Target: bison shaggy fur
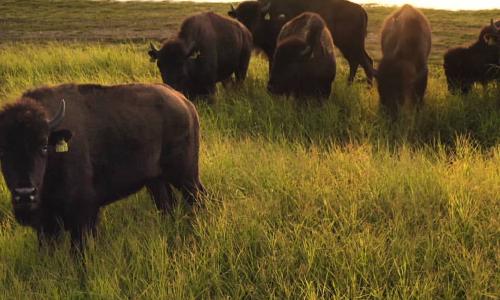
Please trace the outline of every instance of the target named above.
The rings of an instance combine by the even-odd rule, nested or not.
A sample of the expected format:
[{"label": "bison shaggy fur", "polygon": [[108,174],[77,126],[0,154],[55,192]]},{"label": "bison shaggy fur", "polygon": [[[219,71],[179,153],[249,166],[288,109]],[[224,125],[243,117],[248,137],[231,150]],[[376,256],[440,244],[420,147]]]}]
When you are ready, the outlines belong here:
[{"label": "bison shaggy fur", "polygon": [[431,27],[426,17],[418,10],[409,5],[405,5],[387,17],[382,27],[381,40],[382,51],[383,57],[380,63],[377,76],[378,86],[378,91],[381,103],[393,117],[397,114],[401,106],[407,103],[418,106],[422,104],[427,85],[428,71],[428,59],[431,48]]},{"label": "bison shaggy fur", "polygon": [[189,204],[193,204],[204,190],[198,172],[199,138],[199,122],[195,106],[180,93],[163,84],[150,85],[136,84],[109,86],[65,84],[60,86],[39,88],[24,93],[18,101],[4,106],[0,113],[0,132],[1,168],[8,188],[11,192],[15,218],[20,224],[30,226],[36,229],[40,241],[55,238],[65,229],[70,232],[73,246],[82,247],[84,234],[94,232],[100,208],[132,194],[145,187],[149,190],[158,209],[168,213],[176,201],[171,186],[180,190]]},{"label": "bison shaggy fur", "polygon": [[184,20],[176,37],[169,39],[158,51],[152,44],[149,53],[152,61],[156,61],[164,83],[168,84],[191,97],[214,95],[216,83],[228,80],[234,73],[237,81],[243,81],[246,77],[252,50],[252,35],[244,25],[237,21],[214,13],[209,12],[194,15]]},{"label": "bison shaggy fur", "polygon": [[444,56],[444,68],[447,80],[449,91],[453,93],[460,92],[467,95],[474,83],[480,83],[484,85],[491,81],[500,80],[500,20],[493,24],[493,20],[490,25],[482,28],[477,41],[468,47],[459,47],[448,50]]},{"label": "bison shaggy fur", "polygon": [[324,21],[318,14],[312,13],[303,13],[290,21],[284,25],[279,35],[268,85],[268,90],[273,93],[293,95],[298,97],[305,96],[318,96],[322,98],[328,98],[331,92],[331,86],[336,74],[336,64],[334,52],[334,45],[329,31]]}]

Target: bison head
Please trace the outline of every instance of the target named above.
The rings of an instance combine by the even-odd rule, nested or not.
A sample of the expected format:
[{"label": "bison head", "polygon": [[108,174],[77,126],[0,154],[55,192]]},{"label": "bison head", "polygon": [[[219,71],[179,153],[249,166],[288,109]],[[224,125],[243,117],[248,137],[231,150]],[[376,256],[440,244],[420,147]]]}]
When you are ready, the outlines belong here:
[{"label": "bison head", "polygon": [[188,87],[191,83],[196,73],[196,69],[202,54],[194,42],[187,43],[179,39],[167,41],[159,51],[153,44],[150,45],[151,49],[148,53],[152,62],[156,62],[162,77],[163,82],[182,92],[187,92]]},{"label": "bison head", "polygon": [[482,39],[486,45],[491,46],[495,46],[500,47],[500,21],[494,22],[492,18],[489,25],[491,26],[484,27],[480,35],[480,42]]},{"label": "bison head", "polygon": [[301,84],[301,76],[304,65],[314,58],[312,45],[303,40],[295,38],[291,38],[281,43],[275,52],[268,85],[268,89],[271,93],[280,94],[286,93]]},{"label": "bison head", "polygon": [[63,120],[65,113],[65,103],[62,99],[58,113],[51,120],[47,119],[45,108],[35,101],[28,99],[23,99],[13,104],[7,105],[0,113],[0,151],[1,169],[7,186],[11,193],[14,212],[17,220],[22,224],[29,225],[32,221],[31,217],[33,212],[37,211],[40,206],[40,195],[43,185],[48,156],[53,152],[59,152],[55,149],[61,142],[66,143],[71,137],[71,132],[67,130],[55,130]]},{"label": "bison head", "polygon": [[403,60],[388,58],[384,58],[381,62],[376,76],[378,84],[378,91],[381,104],[387,108],[389,113],[394,117],[400,107],[406,103],[417,104],[417,83],[427,76],[427,68],[418,69],[413,65]]},{"label": "bison head", "polygon": [[263,50],[270,60],[271,59],[275,49],[276,41],[282,26],[285,24],[285,18],[281,18],[271,19],[271,3],[264,4],[257,1],[246,1],[239,4],[235,9],[232,5],[228,15],[236,19],[246,26],[252,34],[255,46]]}]

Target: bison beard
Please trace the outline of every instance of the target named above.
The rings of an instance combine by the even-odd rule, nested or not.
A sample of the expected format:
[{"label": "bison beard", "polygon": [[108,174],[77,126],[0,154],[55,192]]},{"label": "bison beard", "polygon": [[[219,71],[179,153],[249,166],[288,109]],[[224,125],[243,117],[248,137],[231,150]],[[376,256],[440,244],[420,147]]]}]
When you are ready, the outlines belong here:
[{"label": "bison beard", "polygon": [[[149,190],[158,209],[163,212],[169,212],[175,201],[171,186],[181,190],[188,204],[193,204],[204,190],[198,175],[199,131],[198,116],[193,105],[179,93],[164,85],[121,85],[117,86],[79,85],[68,84],[49,88],[42,88],[27,92],[17,102],[5,106],[0,113],[0,129],[1,167],[7,186],[11,192],[15,216],[19,223],[36,229],[40,241],[56,239],[64,229],[70,231],[73,249],[82,249],[85,234],[94,232],[100,207],[121,199],[145,187]],[[55,116],[50,122],[47,117],[56,111]]]}]

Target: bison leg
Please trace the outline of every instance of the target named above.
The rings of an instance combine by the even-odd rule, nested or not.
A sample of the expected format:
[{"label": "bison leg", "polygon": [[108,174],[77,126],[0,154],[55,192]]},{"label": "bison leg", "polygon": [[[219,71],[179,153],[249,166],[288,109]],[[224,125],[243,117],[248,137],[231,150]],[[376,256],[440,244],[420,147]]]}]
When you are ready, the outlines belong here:
[{"label": "bison leg", "polygon": [[427,86],[428,80],[428,70],[426,69],[422,74],[420,78],[417,79],[416,86],[417,101],[416,103],[417,107],[422,105]]},{"label": "bison leg", "polygon": [[322,98],[327,99],[330,97],[331,93],[331,91],[332,87],[331,82],[326,82],[321,89],[320,92]]},{"label": "bison leg", "polygon": [[250,60],[251,55],[251,51],[247,51],[241,55],[240,61],[237,69],[235,73],[236,79],[237,82],[241,82],[245,80],[246,78]]},{"label": "bison leg", "polygon": [[373,61],[371,57],[367,54],[366,50],[363,50],[362,58],[361,61],[361,65],[367,77],[367,81],[369,85],[372,85],[374,72],[373,63]]},{"label": "bison leg", "polygon": [[47,245],[52,247],[57,240],[62,235],[63,229],[63,225],[58,218],[53,216],[43,218],[41,225],[37,229],[37,235],[39,246],[40,247]]},{"label": "bison leg", "polygon": [[348,83],[351,84],[353,83],[359,64],[358,62],[351,58],[349,60],[348,58],[349,68],[350,66],[350,71],[348,79]]},{"label": "bison leg", "polygon": [[200,203],[199,199],[201,195],[205,193],[206,191],[202,183],[198,180],[197,182],[192,182],[186,183],[181,186],[180,187],[180,191],[181,189],[184,198],[188,205],[192,206],[196,203]]},{"label": "bison leg", "polygon": [[175,204],[175,196],[169,184],[162,178],[157,178],[152,181],[146,185],[148,190],[152,197],[158,210],[163,213],[171,213],[172,209]]},{"label": "bison leg", "polygon": [[85,207],[73,207],[74,213],[70,220],[71,223],[70,228],[71,241],[72,251],[76,254],[83,254],[85,245],[85,238],[90,234],[95,237],[96,233],[96,225],[98,217],[98,208],[92,209],[90,204]]}]

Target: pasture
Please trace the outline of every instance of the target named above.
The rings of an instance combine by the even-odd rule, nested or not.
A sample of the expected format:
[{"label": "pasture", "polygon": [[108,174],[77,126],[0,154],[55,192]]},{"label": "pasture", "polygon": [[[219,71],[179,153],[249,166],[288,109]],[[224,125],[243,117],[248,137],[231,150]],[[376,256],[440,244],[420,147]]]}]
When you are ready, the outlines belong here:
[{"label": "pasture", "polygon": [[[39,250],[34,231],[17,225],[11,212],[10,194],[4,184],[0,184],[0,299],[150,299],[223,298],[278,299],[291,298],[462,299],[498,299],[500,292],[500,87],[492,84],[485,88],[478,86],[467,97],[453,96],[448,93],[442,67],[442,55],[447,47],[470,43],[490,18],[500,16],[500,11],[456,12],[424,10],[433,27],[434,37],[429,86],[423,110],[391,124],[380,112],[376,88],[366,86],[362,72],[358,71],[358,80],[352,87],[346,84],[347,66],[338,53],[338,75],[329,101],[324,106],[299,104],[290,99],[270,96],[267,92],[267,62],[257,55],[252,58],[249,76],[241,87],[218,88],[216,104],[197,103],[202,125],[201,177],[209,192],[204,207],[191,211],[179,204],[172,217],[160,216],[146,191],[102,209],[98,238],[89,241],[85,259],[86,275],[68,253],[69,241],[67,237],[53,253],[46,249]],[[146,54],[150,39],[162,40],[172,33],[184,17],[197,11],[212,10],[225,14],[228,5],[212,4],[124,3],[75,0],[65,1],[25,1],[5,0],[0,3],[0,98],[3,104],[14,100],[26,89],[65,82],[113,84],[127,82],[160,82],[160,75]],[[369,34],[367,51],[379,59],[378,29],[383,19],[393,9],[368,6]]]}]

